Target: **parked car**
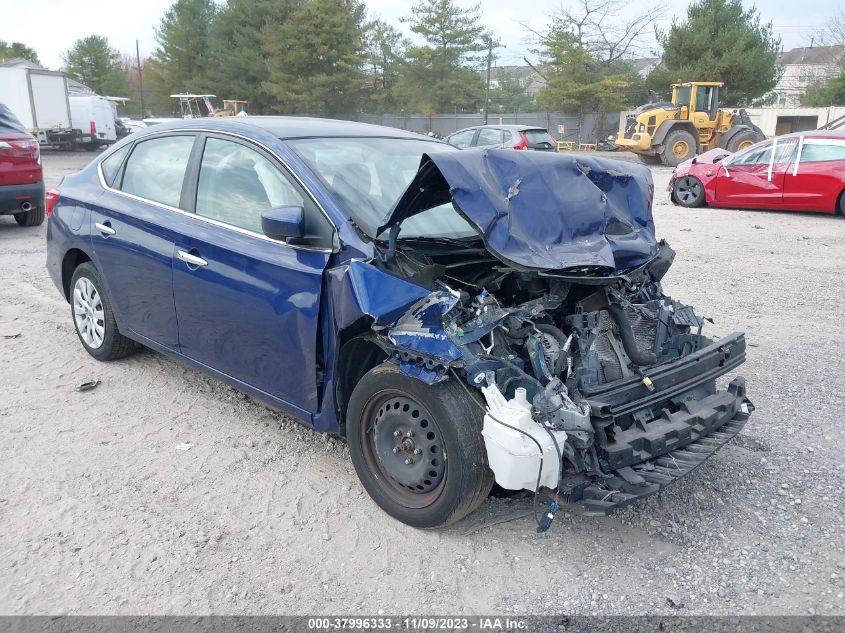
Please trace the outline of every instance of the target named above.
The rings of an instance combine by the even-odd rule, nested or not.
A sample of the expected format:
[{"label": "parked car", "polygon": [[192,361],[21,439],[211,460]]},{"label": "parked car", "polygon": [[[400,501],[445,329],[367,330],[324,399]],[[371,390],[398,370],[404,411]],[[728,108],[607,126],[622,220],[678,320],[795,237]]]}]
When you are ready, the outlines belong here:
[{"label": "parked car", "polygon": [[446,142],[455,147],[462,149],[470,147],[491,147],[510,148],[520,150],[556,151],[557,147],[556,142],[546,129],[523,125],[485,125],[460,130],[446,137]]},{"label": "parked car", "polygon": [[731,153],[721,149],[714,149],[679,165],[674,171],[668,188],[672,202],[687,207],[707,206],[750,209],[773,209],[845,214],[845,131],[824,130],[789,134],[761,142],[737,153]]},{"label": "parked car", "polygon": [[115,145],[77,174],[66,176],[48,211],[48,271],[65,298],[82,348],[99,361],[121,358],[141,344],[201,369],[317,429],[345,436],[356,472],[374,501],[394,518],[417,527],[440,527],[465,516],[482,503],[494,484],[553,496],[541,525],[547,527],[559,499],[580,504],[587,513],[602,514],[653,493],[694,468],[740,431],[753,409],[740,376],[719,390],[715,380],[745,361],[745,337],[739,332],[713,339],[700,334],[705,322],[689,307],[662,294],[659,283],[675,256],[668,244],[656,241],[651,209],[654,187],[647,167],[593,157],[493,149],[456,150],[445,143],[395,129],[341,121],[280,117],[184,120],[139,131]]},{"label": "parked car", "polygon": [[6,105],[0,103],[0,215],[13,214],[18,224],[24,226],[39,226],[44,220],[44,187],[39,143],[26,129]]}]

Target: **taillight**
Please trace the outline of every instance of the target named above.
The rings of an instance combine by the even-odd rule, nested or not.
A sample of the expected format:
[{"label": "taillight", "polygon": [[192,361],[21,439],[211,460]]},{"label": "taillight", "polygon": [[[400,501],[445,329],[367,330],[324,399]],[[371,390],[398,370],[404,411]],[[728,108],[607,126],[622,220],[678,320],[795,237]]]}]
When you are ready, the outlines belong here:
[{"label": "taillight", "polygon": [[516,145],[514,145],[514,149],[519,150],[524,150],[528,148],[529,143],[527,138],[523,132],[519,132],[520,142]]},{"label": "taillight", "polygon": [[93,136],[97,134],[97,130],[95,121],[91,119],[90,124],[90,132]]},{"label": "taillight", "polygon": [[47,217],[51,217],[56,203],[59,199],[60,195],[59,191],[55,189],[51,189],[46,191],[45,196],[45,209]]}]

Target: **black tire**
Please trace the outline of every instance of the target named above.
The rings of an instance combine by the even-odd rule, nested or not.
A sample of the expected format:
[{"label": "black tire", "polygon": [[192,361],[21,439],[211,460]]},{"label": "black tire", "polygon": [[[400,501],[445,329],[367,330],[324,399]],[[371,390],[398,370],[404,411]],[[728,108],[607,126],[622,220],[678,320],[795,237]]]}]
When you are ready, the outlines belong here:
[{"label": "black tire", "polygon": [[[93,357],[101,361],[109,361],[123,358],[136,350],[136,343],[120,334],[113,313],[111,306],[99,273],[95,266],[90,262],[84,262],[75,269],[70,286],[70,298],[71,316],[79,339],[86,351]],[[83,314],[80,307],[86,301],[78,301],[76,294],[80,280],[85,280],[92,285],[96,292],[96,298],[87,303],[100,306],[103,318],[94,318],[95,313],[91,313],[91,320],[96,322],[98,329],[102,329],[101,341],[99,345],[90,342],[91,336],[80,330],[80,320],[76,317]]]},{"label": "black tire", "polygon": [[494,482],[493,472],[489,469],[484,441],[482,436],[483,410],[452,376],[445,382],[428,385],[403,373],[393,363],[384,363],[367,372],[352,391],[347,412],[347,440],[353,464],[360,480],[371,497],[387,514],[413,527],[432,528],[445,526],[461,519],[477,508],[489,494]]},{"label": "black tire", "polygon": [[695,156],[697,152],[697,141],[694,135],[689,131],[682,129],[676,129],[669,132],[665,138],[660,155],[663,164],[669,166],[676,166],[685,161]]},{"label": "black tire", "polygon": [[838,203],[837,207],[839,215],[845,218],[845,189],[840,194],[838,199]]},{"label": "black tire", "polygon": [[732,152],[736,152],[751,146],[756,143],[761,141],[765,138],[763,135],[752,129],[747,129],[739,132],[731,138],[727,144],[726,150]]},{"label": "black tire", "polygon": [[650,155],[638,154],[639,159],[646,165],[661,165],[662,163],[661,157],[658,155],[652,156]]},{"label": "black tire", "polygon": [[703,205],[705,201],[705,194],[703,185],[697,177],[693,176],[686,176],[677,179],[673,185],[672,196],[675,203],[681,206],[691,208],[699,207]]},{"label": "black tire", "polygon": [[30,211],[24,212],[20,212],[13,215],[17,223],[21,226],[28,227],[32,227],[41,225],[45,218],[45,210],[43,206],[35,206]]}]

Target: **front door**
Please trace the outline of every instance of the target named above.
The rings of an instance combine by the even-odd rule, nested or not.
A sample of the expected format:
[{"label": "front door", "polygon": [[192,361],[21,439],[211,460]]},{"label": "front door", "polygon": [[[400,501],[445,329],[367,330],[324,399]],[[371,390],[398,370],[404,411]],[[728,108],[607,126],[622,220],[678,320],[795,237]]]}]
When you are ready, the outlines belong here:
[{"label": "front door", "polygon": [[[330,255],[331,226],[296,180],[272,156],[247,142],[220,136],[207,136],[197,169],[194,220],[177,240],[174,248],[173,286],[179,330],[179,346],[184,355],[256,389],[283,400],[306,413],[318,410],[317,382],[318,362],[317,337],[322,277]],[[264,237],[261,228],[261,212],[280,206],[302,206],[306,214],[306,235],[315,236],[310,244],[291,245]]]}]

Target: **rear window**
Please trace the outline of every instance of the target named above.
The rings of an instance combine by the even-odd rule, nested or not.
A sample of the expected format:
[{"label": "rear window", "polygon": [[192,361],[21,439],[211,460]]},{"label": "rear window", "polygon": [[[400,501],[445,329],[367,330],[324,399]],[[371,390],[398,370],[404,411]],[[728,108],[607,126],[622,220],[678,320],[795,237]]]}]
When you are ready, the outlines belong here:
[{"label": "rear window", "polygon": [[0,133],[6,132],[23,133],[29,133],[5,104],[0,103]]},{"label": "rear window", "polygon": [[530,129],[522,131],[530,145],[545,144],[554,145],[554,140],[546,130],[540,129]]},{"label": "rear window", "polygon": [[137,143],[126,163],[121,189],[125,192],[150,200],[178,208],[180,201],[183,182],[194,141],[194,136],[180,135],[154,138]]},{"label": "rear window", "polygon": [[129,143],[125,146],[118,150],[102,161],[101,167],[106,184],[111,187],[122,163],[131,146]]}]

